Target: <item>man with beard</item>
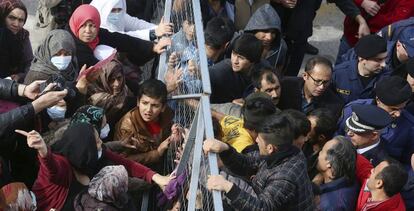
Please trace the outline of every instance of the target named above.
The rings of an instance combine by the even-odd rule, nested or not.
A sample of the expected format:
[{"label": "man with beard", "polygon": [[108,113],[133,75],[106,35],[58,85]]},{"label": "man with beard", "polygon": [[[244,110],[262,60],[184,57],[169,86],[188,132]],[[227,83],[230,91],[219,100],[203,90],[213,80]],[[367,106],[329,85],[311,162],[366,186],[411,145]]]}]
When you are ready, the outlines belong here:
[{"label": "man with beard", "polygon": [[[247,92],[253,91],[254,93],[261,92],[267,95],[271,98],[273,104],[278,111],[277,106],[279,102],[281,94],[281,88],[279,76],[272,71],[272,69],[264,68],[259,71],[252,73],[252,83]],[[237,99],[230,103],[216,104],[211,104],[211,108],[215,111],[223,114],[232,116],[240,118],[243,116],[242,111],[242,107],[245,103],[245,99]]]}]

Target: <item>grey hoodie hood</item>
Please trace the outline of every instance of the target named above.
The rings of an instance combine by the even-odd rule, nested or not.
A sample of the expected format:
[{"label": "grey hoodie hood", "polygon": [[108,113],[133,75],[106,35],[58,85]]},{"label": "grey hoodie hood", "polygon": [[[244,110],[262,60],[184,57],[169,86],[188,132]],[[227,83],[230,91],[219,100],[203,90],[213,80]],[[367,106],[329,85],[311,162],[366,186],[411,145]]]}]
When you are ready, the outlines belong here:
[{"label": "grey hoodie hood", "polygon": [[253,15],[252,15],[247,24],[244,30],[245,32],[247,31],[266,30],[273,29],[277,29],[280,35],[281,29],[281,21],[279,16],[277,12],[268,4],[264,4],[264,5],[257,9]]}]

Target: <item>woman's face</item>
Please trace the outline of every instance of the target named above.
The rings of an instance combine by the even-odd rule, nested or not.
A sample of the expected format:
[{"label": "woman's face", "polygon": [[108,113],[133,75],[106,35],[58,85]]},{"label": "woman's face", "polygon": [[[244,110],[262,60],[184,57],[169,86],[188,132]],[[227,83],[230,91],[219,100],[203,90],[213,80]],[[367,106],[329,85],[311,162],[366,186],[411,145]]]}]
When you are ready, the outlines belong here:
[{"label": "woman's face", "polygon": [[109,81],[108,81],[110,86],[112,90],[112,94],[119,94],[121,92],[122,88],[123,77],[121,73],[122,72],[116,71],[109,77]]},{"label": "woman's face", "polygon": [[64,50],[66,49],[62,49],[60,50],[54,55],[52,56],[71,56],[71,52],[69,51]]},{"label": "woman's face", "polygon": [[96,38],[98,31],[98,30],[95,24],[90,20],[88,20],[80,27],[79,32],[79,39],[84,42],[87,43],[91,42]]},{"label": "woman's face", "polygon": [[15,34],[16,34],[23,29],[23,26],[25,22],[26,18],[26,14],[23,9],[18,8],[16,8],[10,12],[7,16],[5,21],[6,25],[7,28]]}]

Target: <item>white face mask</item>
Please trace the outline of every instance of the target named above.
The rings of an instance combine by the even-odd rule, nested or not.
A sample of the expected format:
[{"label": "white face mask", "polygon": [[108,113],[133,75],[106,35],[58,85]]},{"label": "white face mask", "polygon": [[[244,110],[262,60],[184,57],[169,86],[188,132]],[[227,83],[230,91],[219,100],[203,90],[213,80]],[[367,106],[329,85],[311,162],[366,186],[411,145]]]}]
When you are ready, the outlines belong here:
[{"label": "white face mask", "polygon": [[66,110],[66,108],[63,108],[59,106],[53,106],[49,108],[47,108],[47,112],[50,118],[54,121],[63,120],[65,116]]},{"label": "white face mask", "polygon": [[103,154],[102,149],[101,149],[99,151],[98,149],[98,154],[97,155],[99,160],[102,156],[102,152]]},{"label": "white face mask", "polygon": [[110,129],[109,124],[107,124],[101,129],[100,134],[100,138],[102,139],[106,139],[104,138],[108,137],[108,135],[110,131]]},{"label": "white face mask", "polygon": [[107,18],[107,21],[112,24],[116,26],[117,25],[118,25],[121,20],[122,16],[123,18],[123,14],[122,12],[114,13],[111,12],[111,14],[110,12]]},{"label": "white face mask", "polygon": [[52,64],[59,70],[64,70],[68,67],[71,62],[72,58],[72,56],[55,56],[51,58],[51,60]]}]

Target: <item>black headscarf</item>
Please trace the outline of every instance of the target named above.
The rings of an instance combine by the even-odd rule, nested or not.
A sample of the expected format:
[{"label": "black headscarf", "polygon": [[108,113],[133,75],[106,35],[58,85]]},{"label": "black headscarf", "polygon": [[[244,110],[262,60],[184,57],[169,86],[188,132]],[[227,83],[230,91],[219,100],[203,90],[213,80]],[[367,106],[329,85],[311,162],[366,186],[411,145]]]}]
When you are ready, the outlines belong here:
[{"label": "black headscarf", "polygon": [[96,145],[95,131],[92,125],[87,123],[77,123],[72,125],[64,132],[63,137],[51,146],[53,152],[61,155],[68,159],[71,165],[78,171],[85,174],[91,178],[99,171],[98,158],[98,153]]}]

